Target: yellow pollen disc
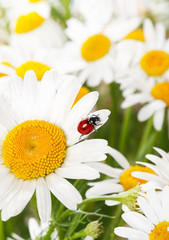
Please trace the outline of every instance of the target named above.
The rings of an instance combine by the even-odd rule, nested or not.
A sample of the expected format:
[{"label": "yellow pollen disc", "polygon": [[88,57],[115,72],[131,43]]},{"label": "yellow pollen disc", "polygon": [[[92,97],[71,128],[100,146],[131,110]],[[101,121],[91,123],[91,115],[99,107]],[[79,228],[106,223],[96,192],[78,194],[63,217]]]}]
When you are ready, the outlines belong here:
[{"label": "yellow pollen disc", "polygon": [[72,107],[83,97],[90,92],[88,88],[83,86],[82,86],[77,95],[72,106]]},{"label": "yellow pollen disc", "polygon": [[83,44],[81,48],[81,54],[83,58],[87,61],[95,61],[105,56],[109,51],[111,43],[110,41],[105,35],[101,34],[97,34],[88,38]]},{"label": "yellow pollen disc", "polygon": [[36,12],[32,12],[26,15],[20,16],[17,21],[15,29],[15,32],[19,34],[22,33],[26,33],[33,30],[38,27],[43,23],[45,19],[37,13]]},{"label": "yellow pollen disc", "polygon": [[144,41],[145,41],[144,33],[142,29],[137,29],[133,31],[128,34],[124,39],[125,40],[129,39],[128,40]]},{"label": "yellow pollen disc", "polygon": [[2,62],[2,64],[10,67],[15,68],[8,62]]},{"label": "yellow pollen disc", "polygon": [[125,191],[126,191],[138,185],[138,183],[141,184],[145,184],[147,181],[133,177],[131,174],[132,172],[137,171],[145,172],[155,174],[154,171],[147,167],[140,166],[136,165],[137,166],[131,166],[130,168],[123,172],[123,173],[120,178],[120,184],[124,187]]},{"label": "yellow pollen disc", "polygon": [[24,78],[25,73],[29,70],[33,70],[36,74],[38,80],[40,81],[42,78],[45,72],[50,70],[51,68],[48,66],[44,64],[37,62],[33,61],[29,61],[23,64],[19,67],[16,70],[16,74],[22,78]]},{"label": "yellow pollen disc", "polygon": [[[8,62],[2,62],[2,64],[10,67],[15,68]],[[8,76],[8,75],[4,73],[0,73],[0,77]]]},{"label": "yellow pollen disc", "polygon": [[150,76],[160,76],[164,74],[169,68],[169,54],[165,53],[167,52],[156,50],[152,51],[150,51],[143,56],[140,62],[141,68]]},{"label": "yellow pollen disc", "polygon": [[168,106],[169,108],[169,82],[166,81],[166,82],[156,84],[153,88],[151,92],[152,96],[156,99],[158,99],[164,101]]},{"label": "yellow pollen disc", "polygon": [[152,240],[168,240],[169,238],[169,231],[167,231],[167,229],[169,226],[169,222],[163,221],[164,222],[159,222],[161,223],[157,224],[153,231],[149,234],[149,239]]},{"label": "yellow pollen disc", "polygon": [[47,1],[45,0],[29,0],[29,2],[34,3],[43,1]]},{"label": "yellow pollen disc", "polygon": [[0,77],[8,76],[8,75],[4,73],[0,73]]},{"label": "yellow pollen disc", "polygon": [[2,157],[4,160],[4,164],[11,169],[11,171],[17,177],[24,180],[33,179],[45,176],[55,171],[59,167],[60,167],[65,157],[66,151],[66,140],[64,135],[61,129],[55,125],[45,121],[35,120],[27,121],[20,124],[13,128],[7,135],[4,141],[2,150],[3,152]]}]

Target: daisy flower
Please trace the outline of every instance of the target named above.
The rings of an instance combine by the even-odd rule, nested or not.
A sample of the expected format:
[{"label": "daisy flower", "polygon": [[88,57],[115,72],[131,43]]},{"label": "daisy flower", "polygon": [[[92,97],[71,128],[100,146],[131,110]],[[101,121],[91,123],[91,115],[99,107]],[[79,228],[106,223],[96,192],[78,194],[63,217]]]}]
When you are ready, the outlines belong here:
[{"label": "daisy flower", "polygon": [[113,15],[113,13],[115,9],[114,5],[114,1],[110,0],[105,0],[107,1],[101,0],[73,0],[70,6],[70,8],[72,15],[77,17],[85,19],[85,21],[89,21],[94,20],[105,23],[109,21]]},{"label": "daisy flower", "polygon": [[[57,81],[59,81],[55,71],[46,72],[40,82],[37,81],[34,71],[28,71],[25,76],[24,81],[20,78],[16,76],[9,82],[9,89],[11,90],[0,97],[1,106],[0,129],[0,147],[1,151],[0,174],[1,181],[0,201],[1,217],[4,221],[19,214],[25,207],[36,190],[37,206],[40,218],[42,222],[48,222],[51,212],[51,200],[50,191],[64,205],[68,208],[73,210],[77,210],[77,204],[82,201],[81,195],[76,189],[66,178],[71,179],[94,179],[99,177],[98,171],[87,164],[91,161],[103,161],[106,157],[107,145],[107,141],[100,139],[92,139],[79,142],[81,135],[78,131],[77,127],[81,119],[95,115],[99,116],[100,120],[99,126],[94,127],[97,129],[107,121],[110,110],[102,110],[90,113],[98,98],[98,92],[92,92],[86,95],[81,99],[72,107],[75,98],[81,86],[78,80],[72,76],[68,77],[58,89]],[[90,134],[82,136],[84,138]]]},{"label": "daisy flower", "polygon": [[36,50],[39,48],[45,48],[49,49],[54,47],[58,47],[62,46],[65,41],[65,36],[63,31],[60,25],[50,18],[50,11],[45,12],[44,8],[42,8],[42,12],[40,7],[38,7],[39,11],[32,7],[32,3],[30,8],[24,8],[22,12],[22,4],[20,5],[17,4],[17,12],[15,12],[15,8],[12,8],[11,12],[10,10],[8,16],[10,22],[11,36],[10,41],[10,45],[14,46],[17,44],[22,44],[24,43],[28,49],[31,49]]},{"label": "daisy flower", "polygon": [[157,188],[160,189],[165,186],[169,185],[169,153],[167,153],[161,149],[159,148],[155,148],[154,146],[154,149],[162,156],[160,157],[156,156],[152,154],[147,154],[146,157],[151,163],[139,162],[139,164],[143,165],[147,167],[148,167],[154,171],[156,175],[152,175],[151,173],[149,173],[133,172],[132,174],[133,176],[144,180],[149,181],[149,183],[153,188]]},{"label": "daisy flower", "polygon": [[167,186],[165,187],[164,187],[160,195],[152,189],[147,192],[146,199],[142,197],[138,197],[138,204],[140,208],[140,209],[143,214],[132,211],[127,212],[122,215],[123,220],[131,227],[117,227],[114,231],[116,235],[126,238],[130,240],[165,240],[169,239],[169,213],[168,209],[169,193],[169,187]]},{"label": "daisy flower", "polygon": [[0,47],[0,77],[3,77],[12,75],[16,74],[22,78],[23,80],[25,73],[29,70],[33,70],[36,74],[37,79],[40,81],[42,78],[45,72],[48,71],[55,66],[56,59],[58,58],[59,53],[57,49],[48,50],[44,49],[39,49],[35,51],[30,51],[30,49],[27,49],[24,44],[23,45],[12,47],[8,46],[4,46]]},{"label": "daisy flower", "polygon": [[146,19],[144,22],[143,30],[145,39],[144,48],[142,44],[140,50],[136,52],[138,54],[133,55],[133,58],[127,70],[126,68],[122,74],[121,72],[121,80],[119,77],[118,81],[121,85],[121,89],[131,94],[137,90],[144,90],[142,82],[148,83],[150,81],[154,80],[158,82],[165,79],[169,79],[169,41],[165,37],[165,29],[162,24],[158,23],[154,26],[150,20]]},{"label": "daisy flower", "polygon": [[127,2],[124,0],[74,0],[72,2],[71,9],[72,15],[80,18],[84,18],[86,21],[90,21],[94,19],[98,22],[103,22],[105,23],[111,19],[112,17],[117,18],[129,18],[133,17],[142,16],[145,14],[147,7],[145,4],[146,1],[140,0],[128,0]]},{"label": "daisy flower", "polygon": [[142,81],[142,91],[130,95],[126,97],[125,101],[122,103],[122,107],[125,108],[133,105],[138,103],[146,105],[142,106],[138,113],[138,120],[142,122],[153,116],[153,122],[154,128],[159,132],[162,128],[163,124],[165,115],[165,111],[167,110],[167,117],[169,117],[169,80],[162,80],[158,82],[153,79],[150,80],[152,81],[146,82],[147,81]]},{"label": "daisy flower", "polygon": [[[45,223],[46,224],[41,223],[39,226],[39,224],[35,218],[30,218],[28,222],[28,228],[31,240],[35,240],[39,238],[39,237],[41,238],[46,235],[47,232],[49,227],[49,224]],[[12,233],[12,238],[7,238],[7,240],[24,240],[23,238],[14,233]],[[51,233],[50,240],[58,240],[57,235],[57,233],[56,228],[52,234]]]},{"label": "daisy flower", "polygon": [[[91,183],[88,185],[92,186],[86,193],[86,197],[89,198],[97,197],[101,195],[110,194],[114,194],[123,192],[133,188],[139,184],[144,184],[148,182],[134,177],[133,178],[132,173],[133,172],[137,171],[144,172],[154,174],[153,170],[147,167],[139,166],[140,165],[131,166],[127,160],[121,153],[114,149],[110,147],[107,147],[107,151],[110,156],[115,159],[115,161],[123,168],[114,168],[103,163],[90,163],[90,167],[91,166],[98,170],[100,172],[111,178],[98,182]],[[113,205],[118,203],[120,202],[112,201],[108,201],[110,200],[106,201],[107,205]]]},{"label": "daisy flower", "polygon": [[87,84],[90,86],[97,86],[102,80],[108,84],[114,80],[114,69],[116,50],[116,42],[120,40],[133,30],[139,26],[140,21],[138,18],[126,19],[118,19],[110,22],[106,24],[100,23],[95,24],[95,20],[91,21],[82,22],[75,18],[71,18],[67,23],[66,35],[71,39],[65,46],[63,50],[63,59],[60,59],[59,68],[63,73],[67,73],[78,72],[79,79],[83,82],[87,80]]}]

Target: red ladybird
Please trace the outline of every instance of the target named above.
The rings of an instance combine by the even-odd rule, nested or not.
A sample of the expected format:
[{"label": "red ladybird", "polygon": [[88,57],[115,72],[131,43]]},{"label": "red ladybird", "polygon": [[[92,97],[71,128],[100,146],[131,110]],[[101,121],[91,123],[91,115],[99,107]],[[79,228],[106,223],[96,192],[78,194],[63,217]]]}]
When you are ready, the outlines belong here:
[{"label": "red ladybird", "polygon": [[87,135],[93,131],[94,129],[95,131],[95,126],[98,126],[101,121],[99,117],[95,115],[93,115],[89,118],[87,118],[81,121],[80,122],[78,125],[77,129],[79,133],[81,133],[83,135]]}]

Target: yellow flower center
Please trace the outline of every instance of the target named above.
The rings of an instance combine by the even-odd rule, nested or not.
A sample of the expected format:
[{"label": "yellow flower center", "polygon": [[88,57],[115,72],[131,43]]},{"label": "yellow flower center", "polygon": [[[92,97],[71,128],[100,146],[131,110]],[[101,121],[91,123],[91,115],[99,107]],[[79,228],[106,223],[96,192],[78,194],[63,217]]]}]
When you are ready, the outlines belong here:
[{"label": "yellow flower center", "polygon": [[124,39],[125,40],[132,40],[141,41],[145,41],[144,33],[142,29],[137,29],[133,31],[128,34]]},{"label": "yellow flower center", "polygon": [[168,106],[169,108],[169,82],[166,81],[166,82],[156,84],[153,88],[151,92],[152,96],[156,99],[158,99],[164,101]]},{"label": "yellow flower center", "polygon": [[3,143],[2,153],[2,157],[4,160],[4,164],[11,169],[11,172],[15,174],[16,177],[26,180],[30,179],[34,179],[40,177],[44,177],[49,174],[55,171],[62,163],[65,157],[66,151],[66,140],[64,135],[61,129],[55,125],[45,121],[35,120],[30,121],[26,121],[18,125],[11,130],[7,135]]},{"label": "yellow flower center", "polygon": [[19,34],[22,33],[26,33],[33,30],[38,27],[43,23],[45,19],[37,13],[36,12],[32,12],[26,15],[20,16],[17,21],[15,29],[15,32]]},{"label": "yellow flower center", "polygon": [[105,56],[109,51],[111,43],[110,41],[105,35],[101,34],[97,34],[88,38],[83,44],[81,48],[81,54],[83,58],[87,61],[95,61]]},{"label": "yellow flower center", "polygon": [[158,50],[153,50],[155,51],[150,51],[143,56],[140,62],[141,68],[150,76],[160,76],[162,75],[168,70],[169,66],[169,54],[166,53],[166,52]]},{"label": "yellow flower center", "polygon": [[[15,68],[8,62],[2,62],[2,64],[10,67]],[[8,76],[8,75],[4,73],[0,73],[0,77]]]},{"label": "yellow flower center", "polygon": [[0,73],[0,77],[3,77],[8,75],[4,73]]},{"label": "yellow flower center", "polygon": [[82,86],[77,95],[72,106],[72,107],[83,97],[90,92],[88,88],[83,86]]},{"label": "yellow flower center", "polygon": [[2,62],[2,64],[10,67],[15,68],[8,62]]},{"label": "yellow flower center", "polygon": [[152,240],[168,240],[169,238],[169,231],[167,229],[169,226],[169,222],[163,221],[164,222],[159,222],[161,223],[157,224],[153,231],[149,234],[149,239]]},{"label": "yellow flower center", "polygon": [[16,70],[16,74],[22,78],[23,80],[25,73],[29,70],[33,70],[36,74],[38,80],[40,81],[42,78],[45,72],[50,70],[51,68],[48,66],[44,64],[37,62],[33,61],[29,61],[23,64],[19,67]]},{"label": "yellow flower center", "polygon": [[123,172],[123,173],[120,178],[120,184],[124,187],[125,191],[126,191],[138,185],[138,183],[141,184],[145,184],[147,181],[133,177],[131,174],[132,172],[137,171],[146,172],[150,173],[155,174],[154,171],[147,167],[140,166],[136,165],[137,166],[131,166],[130,168]]},{"label": "yellow flower center", "polygon": [[29,2],[34,3],[43,1],[47,1],[45,0],[29,0]]}]

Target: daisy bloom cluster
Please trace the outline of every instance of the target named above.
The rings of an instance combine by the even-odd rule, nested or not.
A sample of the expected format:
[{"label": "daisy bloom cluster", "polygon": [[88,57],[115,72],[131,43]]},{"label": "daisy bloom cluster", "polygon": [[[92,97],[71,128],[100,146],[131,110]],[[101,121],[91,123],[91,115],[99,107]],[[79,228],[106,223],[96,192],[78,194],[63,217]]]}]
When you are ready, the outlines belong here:
[{"label": "daisy bloom cluster", "polygon": [[[80,88],[80,84],[76,78],[71,77],[66,81],[57,89],[57,84],[58,78],[55,71],[46,72],[42,80],[39,85],[34,72],[30,71],[24,76],[24,81],[18,77],[14,77],[10,83],[10,91],[9,95],[1,98],[2,103],[1,108],[1,149],[2,153],[1,160],[1,210],[2,208],[1,217],[4,221],[20,213],[25,207],[31,198],[36,189],[37,206],[40,218],[42,222],[48,222],[51,214],[51,200],[50,191],[68,208],[74,210],[77,208],[77,204],[82,201],[81,194],[65,179],[94,179],[99,177],[99,172],[87,165],[89,161],[100,161],[106,158],[106,150],[107,142],[101,139],[87,140],[79,143],[80,134],[77,130],[77,125],[80,121],[80,119],[86,117],[94,106],[98,98],[98,92],[89,93],[76,104],[72,107],[76,96]],[[91,114],[99,114],[102,124],[107,121],[108,116],[110,112],[107,110],[101,110]]]},{"label": "daisy bloom cluster", "polygon": [[[146,174],[150,173],[152,177],[156,173],[150,168],[146,166],[142,166],[138,165],[130,166],[129,162],[127,160],[121,153],[116,150],[112,148],[108,147],[107,151],[110,156],[114,158],[116,162],[120,165],[121,168],[114,168],[104,163],[90,163],[90,167],[91,166],[95,167],[100,173],[104,174],[110,178],[99,182],[89,183],[90,186],[93,186],[86,192],[86,196],[89,198],[100,196],[104,195],[113,196],[112,194],[122,193],[122,192],[130,190],[137,186],[138,184],[142,185],[142,189],[145,191],[146,189],[143,185],[149,185],[147,181],[139,178],[138,176],[134,177],[132,176],[133,172],[135,173],[139,172],[141,175],[141,173]],[[112,206],[120,203],[117,201],[112,201],[107,200],[106,203],[107,205]]]},{"label": "daisy bloom cluster", "polygon": [[128,76],[128,82],[123,78],[120,79],[121,88],[124,90],[124,94],[126,97],[122,105],[123,109],[139,103],[141,104],[145,104],[140,110],[138,114],[138,121],[145,121],[153,115],[153,123],[156,130],[161,130],[163,124],[166,108],[168,112],[168,102],[169,62],[169,40],[164,36],[166,35],[164,26],[159,23],[154,26],[151,21],[147,19],[144,23],[144,37],[145,35],[144,52],[140,52],[136,58],[136,59],[132,61],[131,66],[125,74]]},{"label": "daisy bloom cluster", "polygon": [[161,240],[168,239],[169,237],[169,230],[168,232],[169,224],[168,206],[169,196],[169,187],[167,186],[165,187],[164,187],[160,195],[153,190],[149,190],[147,193],[146,198],[138,197],[138,203],[140,207],[142,214],[140,213],[130,211],[123,214],[122,217],[124,220],[130,227],[119,227],[115,229],[115,233],[119,236],[129,239],[136,240],[152,240],[156,239]]},{"label": "daisy bloom cluster", "polygon": [[[0,0],[0,191],[0,239],[64,240],[116,240],[117,236],[135,240],[167,240],[169,236],[168,202],[169,194],[169,137],[169,53],[167,0],[160,0],[16,0]],[[154,149],[160,156],[153,155]],[[123,218],[130,227],[126,227]],[[150,118],[148,124],[143,122]]]}]

